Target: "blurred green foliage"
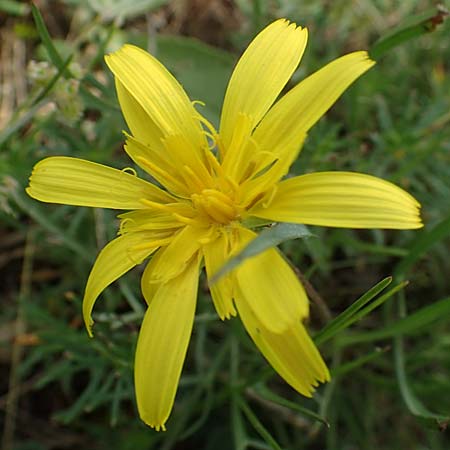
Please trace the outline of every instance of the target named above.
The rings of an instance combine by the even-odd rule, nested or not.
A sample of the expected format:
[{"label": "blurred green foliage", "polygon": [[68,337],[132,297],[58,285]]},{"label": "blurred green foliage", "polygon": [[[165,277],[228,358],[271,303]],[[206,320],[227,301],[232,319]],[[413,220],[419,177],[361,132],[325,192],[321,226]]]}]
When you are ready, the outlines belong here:
[{"label": "blurred green foliage", "polygon": [[[407,42],[388,34],[396,27],[415,25],[429,6],[425,1],[396,2],[387,0],[347,2],[277,0],[195,1],[115,0],[39,2],[40,11],[16,0],[0,2],[1,17],[11,38],[25,47],[28,65],[26,97],[12,106],[0,131],[0,242],[4,287],[0,331],[14,328],[15,341],[2,339],[2,396],[0,400],[2,426],[11,428],[11,400],[16,403],[15,432],[3,441],[14,449],[202,449],[447,449],[450,441],[447,429],[450,412],[450,280],[450,136],[449,21]],[[391,39],[376,67],[359,80],[312,130],[293,173],[326,170],[352,170],[378,175],[402,186],[422,202],[425,228],[418,231],[356,231],[310,227],[314,238],[284,241],[282,248],[302,274],[313,302],[310,328],[331,369],[334,378],[309,401],[288,388],[256,351],[237,318],[224,325],[214,313],[204,282],[201,289],[193,335],[175,406],[166,433],[156,433],[139,422],[134,402],[132,369],[135,342],[145,307],[139,290],[139,270],[129,273],[104,293],[95,310],[96,338],[89,340],[81,322],[81,299],[90,268],[99,249],[117,233],[117,221],[111,211],[41,204],[28,198],[23,191],[34,163],[48,155],[71,155],[122,168],[131,165],[122,150],[124,123],[116,98],[113,79],[103,63],[103,55],[129,41],[152,51],[180,80],[193,100],[206,102],[201,111],[217,125],[226,84],[237,57],[257,31],[277,17],[286,17],[308,28],[310,39],[305,56],[293,79],[294,83],[339,55],[361,48],[369,49],[383,35]],[[189,15],[190,3],[200,5],[204,15]],[[17,89],[17,81],[2,77],[9,89]],[[8,388],[17,388],[20,395],[8,397]],[[223,27],[211,26],[219,17]],[[286,239],[271,235],[278,243]]]}]

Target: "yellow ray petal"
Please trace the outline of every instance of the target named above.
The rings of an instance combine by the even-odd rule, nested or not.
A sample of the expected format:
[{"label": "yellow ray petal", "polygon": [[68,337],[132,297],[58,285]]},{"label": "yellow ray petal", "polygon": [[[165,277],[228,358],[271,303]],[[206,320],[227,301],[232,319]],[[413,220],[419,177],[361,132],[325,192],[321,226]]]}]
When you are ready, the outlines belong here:
[{"label": "yellow ray petal", "polygon": [[[200,124],[197,118],[199,114],[195,109],[184,90],[174,77],[169,73],[161,63],[148,53],[137,47],[130,45],[124,45],[121,49],[104,57],[107,65],[126,90],[150,117],[152,130],[154,124],[160,131],[163,136],[174,135],[181,135],[186,137],[198,154],[202,155],[201,147],[208,145]],[[140,120],[135,122],[139,128],[146,125]]]},{"label": "yellow ray petal", "polygon": [[161,149],[155,149],[135,138],[131,136],[127,136],[127,140],[124,149],[131,159],[171,192],[178,195],[186,196],[189,191],[184,181],[179,175],[175,175],[176,167],[171,162],[167,151],[162,141],[158,142]]},{"label": "yellow ray petal", "polygon": [[149,278],[150,282],[164,283],[178,275],[185,270],[186,265],[191,259],[194,254],[199,250],[200,246],[199,241],[208,233],[207,229],[200,228],[187,225],[174,236],[170,244],[159,252],[158,264],[155,264]]},{"label": "yellow ray petal", "polygon": [[165,423],[172,408],[193,325],[197,293],[199,270],[199,260],[195,256],[181,274],[160,286],[154,296],[144,318],[138,340],[135,358],[135,384],[137,403],[140,416],[145,423],[157,430],[165,429]]},{"label": "yellow ray petal", "polygon": [[[272,248],[247,259],[234,271],[235,280],[239,288],[240,294],[252,308],[258,320],[269,330],[274,333],[281,333],[303,318],[307,317],[309,312],[308,299],[302,286],[291,268],[276,249]],[[248,242],[256,236],[255,232],[239,227],[238,232],[240,236],[241,243]]]},{"label": "yellow ray petal", "polygon": [[172,175],[180,180],[187,188],[186,192],[192,193],[195,192],[201,192],[202,189],[213,186],[213,181],[210,173],[208,169],[204,154],[195,153],[196,149],[192,146],[192,142],[189,141],[186,136],[178,135],[172,135],[164,138],[163,142],[166,152],[170,157],[175,171]]},{"label": "yellow ray petal", "polygon": [[[292,161],[287,158],[278,158],[273,164],[268,166],[269,168],[265,170],[253,177],[250,177],[239,186],[239,196],[242,206],[246,208],[255,204],[257,199],[260,199],[268,195],[270,197],[270,193],[274,191],[279,180],[288,173]],[[307,136],[303,135],[301,141],[294,141],[290,143],[286,142],[286,146],[284,150],[289,154],[294,155],[303,143],[303,139]],[[271,152],[265,159],[261,158],[257,167],[266,166],[272,159],[277,157]]]},{"label": "yellow ray petal", "polygon": [[155,231],[171,233],[175,233],[180,228],[185,225],[176,220],[172,214],[159,211],[149,210],[136,210],[120,214],[117,217],[121,219],[120,232],[124,233],[140,231]]},{"label": "yellow ray petal", "polygon": [[92,338],[92,328],[93,322],[91,316],[92,309],[96,300],[103,290],[133,267],[139,264],[147,257],[157,249],[149,247],[143,250],[136,249],[135,247],[143,243],[150,243],[154,238],[154,234],[146,232],[140,233],[132,233],[126,234],[115,239],[106,245],[99,254],[95,262],[88,279],[83,300],[83,316],[88,333]]},{"label": "yellow ray petal", "polygon": [[359,51],[344,56],[333,61],[301,82],[278,101],[265,116],[256,130],[253,137],[263,149],[273,152],[281,158],[287,159],[289,164],[294,160],[306,133],[335,102],[344,91],[360,76],[376,63],[369,59],[367,52]]},{"label": "yellow ray petal", "polygon": [[[202,249],[205,260],[205,264],[208,280],[210,280],[214,275],[225,263],[229,256],[230,251],[228,235],[225,231],[218,234],[217,238],[204,245]],[[222,320],[227,319],[237,314],[233,303],[233,296],[232,281],[230,276],[225,276],[209,287],[211,294],[217,313]]]},{"label": "yellow ray petal", "polygon": [[364,174],[347,172],[320,172],[287,179],[279,183],[277,191],[268,206],[264,201],[255,206],[249,213],[256,216],[272,220],[335,227],[358,228],[381,228],[404,229],[421,228],[422,224],[419,212],[420,205],[411,195],[395,185],[379,178]]},{"label": "yellow ray petal", "polygon": [[233,138],[226,151],[222,161],[222,168],[227,178],[231,179],[239,186],[247,180],[251,180],[256,173],[262,172],[277,159],[271,152],[263,151],[252,137],[252,133],[253,127],[252,120],[249,116],[239,113],[237,116],[233,132]]},{"label": "yellow ray petal", "polygon": [[258,123],[273,103],[297,67],[305,49],[307,40],[307,31],[281,18],[265,28],[250,44],[240,59],[231,77],[225,96],[221,119],[220,136],[226,149],[232,141],[236,122],[240,112],[252,118],[252,130]]},{"label": "yellow ray petal", "polygon": [[144,199],[164,203],[174,201],[171,196],[155,186],[127,172],[77,158],[65,157],[49,157],[37,163],[34,168],[31,176],[29,186],[26,190],[31,197],[44,202],[83,206],[100,207],[118,209],[140,209],[146,207],[140,200]]},{"label": "yellow ray petal", "polygon": [[134,137],[145,145],[149,146],[156,151],[162,151],[161,139],[163,135],[162,131],[155,123],[144,109],[134,98],[123,85],[117,77],[115,80],[117,94],[120,106],[126,122],[130,130]]},{"label": "yellow ray petal", "polygon": [[274,333],[267,329],[261,321],[259,321],[253,309],[253,305],[246,300],[246,296],[241,295],[238,290],[235,298],[237,309],[247,331],[263,355],[272,366],[285,380],[289,384],[302,395],[311,397],[319,382],[325,382],[329,380],[329,372],[317,349],[300,322],[292,324],[289,328],[281,333]]},{"label": "yellow ray petal", "polygon": [[141,280],[141,290],[147,305],[150,305],[153,299],[155,294],[159,287],[163,283],[157,282],[152,278],[152,273],[156,265],[158,265],[161,258],[164,254],[163,249],[161,249],[154,254],[151,259],[147,264],[142,275]]}]

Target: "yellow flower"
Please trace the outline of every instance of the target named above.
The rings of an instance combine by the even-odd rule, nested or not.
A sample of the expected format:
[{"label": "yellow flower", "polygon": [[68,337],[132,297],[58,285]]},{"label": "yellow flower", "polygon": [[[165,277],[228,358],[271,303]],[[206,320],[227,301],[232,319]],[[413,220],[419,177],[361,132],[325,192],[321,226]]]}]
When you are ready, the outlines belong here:
[{"label": "yellow flower", "polygon": [[[277,20],[256,37],[240,59],[230,80],[224,101],[219,132],[199,114],[178,82],[155,58],[139,48],[129,45],[106,57],[106,63],[114,74],[119,102],[131,133],[127,137],[125,150],[131,159],[162,185],[162,189],[129,173],[87,161],[68,157],[49,157],[34,167],[27,193],[34,198],[46,202],[131,210],[121,215],[119,235],[100,252],[88,280],[83,302],[83,314],[90,336],[92,323],[91,313],[95,300],[108,285],[151,255],[142,277],[141,288],[148,306],[138,340],[135,361],[135,384],[138,408],[142,420],[158,430],[163,429],[172,407],[194,320],[199,272],[204,265],[209,279],[235,253],[255,237],[255,233],[243,225],[251,217],[305,224],[357,228],[418,228],[422,226],[417,201],[399,187],[369,175],[347,172],[323,172],[282,179],[297,156],[308,131],[331,106],[349,85],[374,64],[363,50],[336,59],[304,80],[277,101],[279,95],[299,63],[307,43],[307,30],[285,20]],[[301,322],[308,316],[308,300],[301,284],[277,249],[270,249],[245,261],[233,271],[210,286],[213,302],[221,320],[239,314],[250,336],[274,369],[299,393],[310,397],[318,383],[329,380],[328,370]]]}]

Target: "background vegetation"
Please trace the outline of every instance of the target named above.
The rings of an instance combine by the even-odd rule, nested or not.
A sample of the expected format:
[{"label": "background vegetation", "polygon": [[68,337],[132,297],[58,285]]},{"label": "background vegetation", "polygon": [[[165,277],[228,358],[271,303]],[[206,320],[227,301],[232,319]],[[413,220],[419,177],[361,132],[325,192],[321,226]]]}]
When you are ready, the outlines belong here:
[{"label": "background vegetation", "polygon": [[[0,1],[1,49],[0,72],[0,261],[2,288],[0,324],[0,417],[4,450],[95,449],[401,449],[450,449],[448,422],[450,411],[449,239],[450,231],[450,22],[437,26],[442,17],[429,1],[223,0],[80,0],[36,1],[35,17],[28,1],[4,0]],[[87,276],[98,250],[116,234],[117,222],[112,211],[41,204],[27,197],[24,188],[35,161],[50,155],[71,155],[122,168],[131,165],[122,150],[124,123],[115,95],[113,79],[103,61],[103,55],[128,41],[149,49],[179,78],[192,98],[206,101],[205,114],[217,124],[226,82],[238,55],[261,28],[277,17],[286,17],[309,28],[310,42],[293,83],[339,55],[358,49],[376,49],[373,43],[399,25],[421,24],[395,36],[392,45],[416,34],[421,36],[386,50],[375,68],[359,80],[312,130],[293,173],[323,170],[353,170],[377,175],[401,185],[422,202],[425,228],[418,231],[356,231],[310,227],[316,238],[286,241],[282,247],[305,280],[312,303],[310,329],[332,370],[333,381],[319,390],[313,401],[301,397],[288,387],[258,354],[237,319],[223,324],[215,315],[204,281],[200,293],[194,333],[167,433],[157,433],[140,423],[134,401],[132,366],[135,343],[144,308],[139,288],[139,269],[129,273],[105,292],[95,308],[96,338],[89,341],[81,322],[81,300]]]}]

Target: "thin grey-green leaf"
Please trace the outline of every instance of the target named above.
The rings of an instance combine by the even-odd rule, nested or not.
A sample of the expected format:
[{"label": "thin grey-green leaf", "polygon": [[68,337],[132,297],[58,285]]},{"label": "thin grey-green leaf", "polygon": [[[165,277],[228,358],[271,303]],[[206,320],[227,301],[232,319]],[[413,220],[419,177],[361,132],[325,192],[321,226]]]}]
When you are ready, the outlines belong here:
[{"label": "thin grey-green leaf", "polygon": [[248,258],[255,256],[270,248],[275,247],[286,241],[294,239],[306,239],[314,236],[308,229],[306,226],[300,224],[286,223],[280,223],[265,229],[242,250],[237,254],[228,260],[228,262],[211,278],[210,283],[213,284],[219,280],[222,277],[237,267]]}]

